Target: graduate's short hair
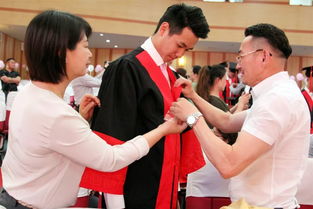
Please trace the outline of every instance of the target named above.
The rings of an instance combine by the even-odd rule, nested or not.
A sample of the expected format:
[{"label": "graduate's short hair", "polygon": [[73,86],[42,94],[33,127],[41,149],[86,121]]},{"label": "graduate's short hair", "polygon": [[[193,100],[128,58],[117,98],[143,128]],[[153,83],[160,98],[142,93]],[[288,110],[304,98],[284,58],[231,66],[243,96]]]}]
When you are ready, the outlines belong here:
[{"label": "graduate's short hair", "polygon": [[207,34],[209,33],[210,29],[205,17],[202,12],[201,8],[194,6],[187,5],[183,3],[181,4],[176,4],[169,7],[168,7],[166,11],[160,19],[156,29],[155,34],[159,29],[160,27],[163,22],[168,22],[170,26],[170,34],[180,34],[185,27],[187,27],[191,28],[192,32],[199,38],[207,38]]},{"label": "graduate's short hair", "polygon": [[292,53],[292,49],[289,43],[289,41],[284,32],[280,29],[273,25],[269,24],[261,23],[262,24],[257,24],[249,27],[245,29],[245,35],[246,37],[251,35],[252,36],[258,38],[262,38],[266,39],[271,46],[282,53],[281,56],[287,59],[291,54]]},{"label": "graduate's short hair", "polygon": [[31,20],[30,24],[28,25],[24,41],[25,55],[29,71],[30,79],[35,81],[39,81],[51,83],[59,83],[64,76],[67,76],[65,60],[66,60],[66,49],[73,50],[76,48],[77,43],[81,41],[85,34],[88,38],[92,32],[90,25],[85,20],[80,17],[64,12],[52,10],[48,10],[41,13]]}]

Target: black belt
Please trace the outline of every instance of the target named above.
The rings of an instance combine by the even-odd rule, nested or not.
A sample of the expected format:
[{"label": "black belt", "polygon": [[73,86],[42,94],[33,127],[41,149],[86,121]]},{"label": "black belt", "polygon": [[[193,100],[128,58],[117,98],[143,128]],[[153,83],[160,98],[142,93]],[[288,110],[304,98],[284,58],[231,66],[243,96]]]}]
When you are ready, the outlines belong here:
[{"label": "black belt", "polygon": [[23,205],[22,205],[13,197],[8,194],[4,188],[2,188],[0,194],[0,205],[6,207],[8,209],[29,209],[29,207],[27,207]]}]

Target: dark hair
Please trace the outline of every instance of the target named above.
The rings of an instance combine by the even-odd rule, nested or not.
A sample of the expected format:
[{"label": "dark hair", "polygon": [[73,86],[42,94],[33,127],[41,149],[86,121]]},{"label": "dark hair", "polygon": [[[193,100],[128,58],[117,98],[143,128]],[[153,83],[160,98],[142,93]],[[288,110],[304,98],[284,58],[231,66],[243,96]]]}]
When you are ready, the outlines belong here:
[{"label": "dark hair", "polygon": [[201,71],[201,66],[197,65],[194,65],[192,71],[194,74],[199,74],[200,69]]},{"label": "dark hair", "polygon": [[198,83],[196,89],[197,94],[207,101],[210,102],[209,92],[211,88],[214,84],[215,80],[218,78],[222,79],[225,75],[226,73],[226,69],[221,65],[214,65],[212,66],[205,66],[200,70],[199,75]]},{"label": "dark hair", "polygon": [[225,61],[224,62],[217,64],[223,66],[224,67],[228,67],[228,63],[229,62]]},{"label": "dark hair", "polygon": [[88,38],[92,31],[90,25],[82,18],[65,12],[50,10],[41,13],[31,20],[30,24],[28,25],[25,37],[25,55],[29,71],[30,79],[36,81],[40,81],[52,83],[59,83],[63,76],[67,76],[65,60],[66,58],[66,49],[74,50],[78,42],[81,41],[85,34]]},{"label": "dark hair", "polygon": [[16,61],[15,60],[12,56],[11,58],[6,59],[5,62],[6,63],[12,60]]},{"label": "dark hair", "polygon": [[265,38],[273,48],[278,49],[286,59],[291,55],[292,51],[292,49],[289,43],[288,39],[283,31],[275,26],[270,24],[266,24],[262,23],[263,24],[258,24],[248,27],[245,31],[245,37],[250,36],[250,35],[254,37]]},{"label": "dark hair", "polygon": [[176,71],[177,73],[185,78],[187,78],[187,71],[183,68],[177,68]]},{"label": "dark hair", "polygon": [[186,27],[190,27],[193,33],[199,38],[207,38],[207,35],[209,31],[210,31],[209,26],[204,15],[202,11],[199,7],[187,5],[183,3],[181,4],[176,4],[169,7],[168,7],[166,11],[160,19],[156,29],[155,33],[159,30],[160,26],[163,22],[168,22],[170,26],[170,34],[180,34],[182,30]]}]

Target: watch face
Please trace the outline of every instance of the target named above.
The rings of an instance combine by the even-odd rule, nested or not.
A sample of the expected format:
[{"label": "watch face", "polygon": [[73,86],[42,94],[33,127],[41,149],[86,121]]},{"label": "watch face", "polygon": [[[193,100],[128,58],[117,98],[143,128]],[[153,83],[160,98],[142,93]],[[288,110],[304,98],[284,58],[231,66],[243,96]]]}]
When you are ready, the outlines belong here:
[{"label": "watch face", "polygon": [[189,116],[187,119],[187,124],[189,125],[193,125],[195,123],[196,119],[194,116]]}]

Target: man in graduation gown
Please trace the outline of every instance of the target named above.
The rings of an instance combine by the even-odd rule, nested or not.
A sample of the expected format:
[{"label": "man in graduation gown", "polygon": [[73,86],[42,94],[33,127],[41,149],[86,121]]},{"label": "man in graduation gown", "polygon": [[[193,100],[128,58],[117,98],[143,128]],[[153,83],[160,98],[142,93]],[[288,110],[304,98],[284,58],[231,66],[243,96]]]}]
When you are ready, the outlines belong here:
[{"label": "man in graduation gown", "polygon": [[[98,97],[101,101],[101,108],[95,114],[92,123],[92,129],[104,138],[108,143],[119,144],[155,128],[163,122],[165,118],[171,117],[168,113],[170,105],[181,95],[181,89],[173,86],[178,75],[170,69],[167,63],[182,56],[186,51],[191,50],[200,38],[206,38],[209,31],[209,26],[200,8],[183,4],[177,4],[169,7],[161,18],[153,36],[146,40],[142,46],[112,62],[104,73]],[[180,134],[167,136],[153,147],[148,155],[120,171],[101,178],[103,187],[93,182],[92,190],[98,187],[98,191],[114,194],[123,194],[126,209],[165,209],[176,208],[177,198],[179,171],[187,168],[181,168],[181,160],[190,165],[197,165],[197,156],[192,156],[196,162],[187,162],[181,159],[182,146]],[[87,169],[82,179],[81,186],[86,187],[99,176],[94,176]],[[188,136],[194,136],[193,133],[187,132]],[[196,150],[192,145],[184,145]],[[201,164],[203,159],[198,159],[198,163]],[[118,208],[124,208],[120,204]],[[192,139],[185,142],[190,143]]]}]

